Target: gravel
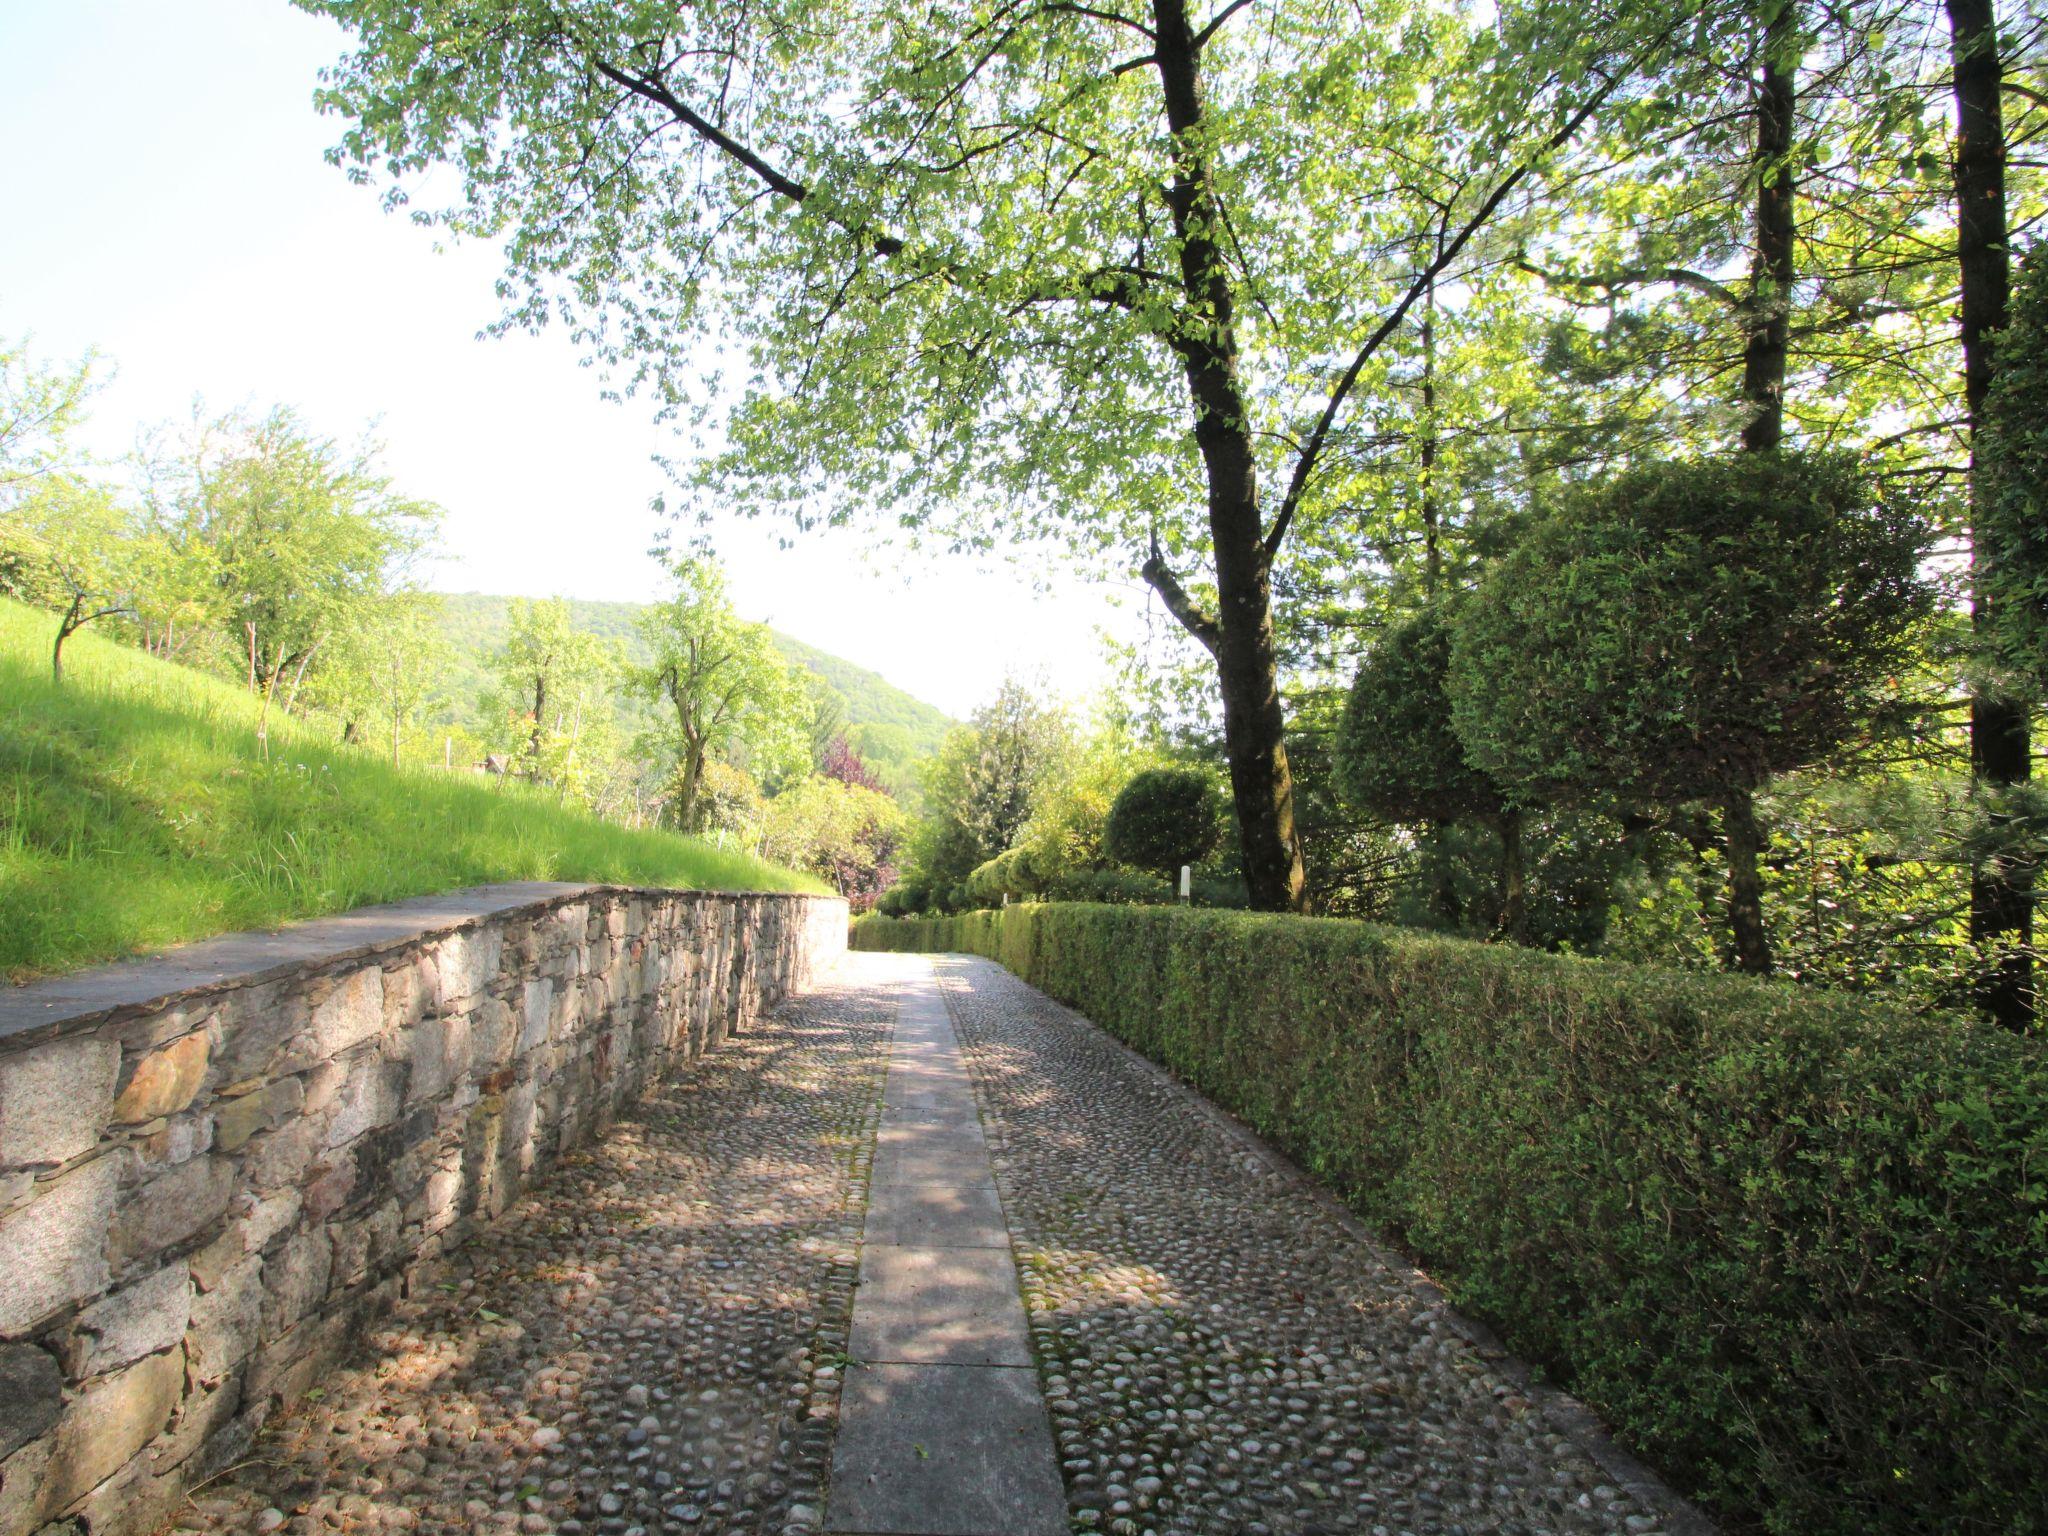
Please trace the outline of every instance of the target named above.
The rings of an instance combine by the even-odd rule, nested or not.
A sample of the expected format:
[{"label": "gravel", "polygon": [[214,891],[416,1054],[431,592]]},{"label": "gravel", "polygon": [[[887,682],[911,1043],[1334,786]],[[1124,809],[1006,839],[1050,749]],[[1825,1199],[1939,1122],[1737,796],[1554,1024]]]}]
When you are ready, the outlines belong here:
[{"label": "gravel", "polygon": [[808,995],[679,1073],[601,1142],[572,1156],[414,1288],[414,1298],[367,1337],[359,1361],[268,1426],[248,1464],[200,1494],[180,1526],[221,1531],[478,1533],[482,1536],[618,1536],[814,1530],[823,1497],[865,1200],[865,1184],[894,1002],[885,990],[843,982]]},{"label": "gravel", "polygon": [[1103,1035],[990,962],[948,957],[937,967],[981,1100],[1076,1529],[1125,1536],[1348,1532],[1395,1536],[1614,1532],[1642,1536],[1664,1530],[1469,1344],[1431,1295],[1163,1079]]}]

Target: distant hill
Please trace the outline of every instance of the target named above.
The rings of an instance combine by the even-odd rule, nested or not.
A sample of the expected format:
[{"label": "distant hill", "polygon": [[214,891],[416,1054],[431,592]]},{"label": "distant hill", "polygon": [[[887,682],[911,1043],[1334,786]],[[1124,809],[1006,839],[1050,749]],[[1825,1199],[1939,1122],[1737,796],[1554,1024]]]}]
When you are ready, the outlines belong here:
[{"label": "distant hill", "polygon": [[[901,799],[915,800],[916,764],[935,753],[954,721],[941,711],[897,687],[877,673],[771,629],[784,656],[827,681],[844,702],[848,736]],[[478,700],[494,685],[489,658],[503,645],[509,626],[509,596],[470,593],[441,595],[442,621],[450,652],[440,683],[434,690],[424,714],[435,724],[465,723],[472,717]],[[622,642],[630,659],[645,656],[636,621],[646,605],[629,602],[568,599],[573,621],[581,629]],[[637,722],[645,708],[637,699],[620,699],[621,720]]]}]

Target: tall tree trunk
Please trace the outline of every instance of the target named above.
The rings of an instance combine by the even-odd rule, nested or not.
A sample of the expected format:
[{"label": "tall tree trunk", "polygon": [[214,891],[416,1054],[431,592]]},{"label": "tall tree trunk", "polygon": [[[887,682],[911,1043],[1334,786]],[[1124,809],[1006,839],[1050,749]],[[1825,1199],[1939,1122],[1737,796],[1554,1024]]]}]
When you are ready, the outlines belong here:
[{"label": "tall tree trunk", "polygon": [[529,776],[537,783],[540,777],[544,735],[544,716],[547,699],[547,681],[545,673],[537,673],[534,678],[533,724],[529,744],[530,765]]},{"label": "tall tree trunk", "polygon": [[[1798,20],[1793,0],[1782,0],[1763,25],[1753,164],[1756,177],[1755,240],[1748,305],[1743,390],[1750,412],[1741,439],[1746,452],[1770,452],[1782,443],[1791,295],[1795,279],[1796,181],[1791,159],[1797,102]],[[1758,864],[1764,838],[1756,820],[1753,792],[1743,788],[1722,796],[1728,869],[1728,915],[1735,969],[1767,975],[1772,969]]]},{"label": "tall tree trunk", "polygon": [[1736,969],[1758,975],[1769,974],[1773,967],[1768,935],[1763,922],[1760,869],[1764,841],[1755,813],[1753,792],[1745,787],[1728,790],[1721,797],[1729,876],[1728,917]]},{"label": "tall tree trunk", "polygon": [[1184,0],[1154,0],[1155,61],[1175,150],[1175,172],[1167,195],[1179,244],[1180,283],[1190,312],[1204,321],[1175,338],[1189,388],[1203,468],[1219,609],[1211,620],[1198,617],[1184,594],[1161,585],[1170,611],[1206,645],[1215,659],[1223,708],[1225,745],[1240,831],[1243,874],[1255,909],[1299,910],[1305,898],[1305,872],[1294,818],[1293,791],[1278,684],[1270,576],[1249,407],[1239,379],[1234,292],[1219,234],[1224,225],[1206,141],[1198,46]]},{"label": "tall tree trunk", "polygon": [[690,833],[696,830],[695,811],[700,792],[706,755],[702,745],[693,741],[686,744],[684,755],[682,780],[678,796],[676,813],[679,830]]},{"label": "tall tree trunk", "polygon": [[1436,414],[1435,341],[1435,282],[1433,277],[1426,285],[1420,334],[1423,362],[1421,390],[1422,416],[1420,451],[1420,498],[1424,545],[1424,591],[1426,601],[1435,601],[1442,575],[1440,517],[1436,495],[1435,470],[1439,449]]},{"label": "tall tree trunk", "polygon": [[51,654],[52,685],[61,687],[63,680],[63,668],[62,655],[64,646],[70,635],[82,626],[83,621],[80,616],[84,605],[83,594],[75,596],[66,613],[60,621],[55,637]]},{"label": "tall tree trunk", "polygon": [[1456,933],[1462,925],[1464,914],[1458,892],[1454,866],[1448,845],[1450,823],[1438,821],[1431,824],[1430,843],[1434,861],[1435,882],[1432,897],[1437,914],[1451,932]]},{"label": "tall tree trunk", "polygon": [[1523,942],[1526,936],[1526,880],[1522,812],[1508,809],[1497,818],[1496,825],[1501,847],[1501,904],[1497,927],[1497,935],[1517,943]]},{"label": "tall tree trunk", "polygon": [[1764,24],[1753,165],[1758,182],[1743,391],[1751,412],[1742,436],[1745,449],[1774,449],[1782,439],[1791,291],[1795,280],[1795,175],[1791,159],[1795,123],[1798,20],[1793,0],[1783,0]]},{"label": "tall tree trunk", "polygon": [[[2002,66],[1993,0],[1946,0],[1951,32],[1957,141],[1954,169],[1966,403],[1973,428],[1971,475],[1973,523],[1979,523],[1982,491],[1975,428],[1995,373],[1994,341],[2008,320],[2011,256],[2005,192],[2006,147],[2002,116]],[[1978,983],[1978,1003],[1990,1017],[2010,1028],[2026,1029],[2035,1012],[2031,960],[2031,894],[2026,868],[1993,856],[1974,867],[1971,882],[1971,937],[1977,944],[2001,951],[1997,964]],[[2025,782],[2030,776],[2030,722],[2024,701],[1980,685],[1970,700],[1972,778],[1995,795]],[[1972,623],[1982,636],[1992,621],[1988,576],[1989,553],[1973,538]],[[2009,825],[2010,817],[1994,808],[1993,825]]]}]

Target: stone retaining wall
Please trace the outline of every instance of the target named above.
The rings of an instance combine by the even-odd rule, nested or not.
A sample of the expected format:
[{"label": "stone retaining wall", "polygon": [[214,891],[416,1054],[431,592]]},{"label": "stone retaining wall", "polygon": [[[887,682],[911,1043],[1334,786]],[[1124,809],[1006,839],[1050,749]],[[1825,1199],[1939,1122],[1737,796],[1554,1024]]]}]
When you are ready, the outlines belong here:
[{"label": "stone retaining wall", "polygon": [[529,1174],[600,1129],[662,1074],[743,1027],[844,949],[847,907],[837,899],[522,884],[365,910],[269,935],[242,935],[0,994],[0,1536],[70,1527],[125,1536],[161,1525],[189,1487],[243,1455],[268,1412],[305,1390],[346,1348],[352,1333],[473,1224],[504,1210]]}]

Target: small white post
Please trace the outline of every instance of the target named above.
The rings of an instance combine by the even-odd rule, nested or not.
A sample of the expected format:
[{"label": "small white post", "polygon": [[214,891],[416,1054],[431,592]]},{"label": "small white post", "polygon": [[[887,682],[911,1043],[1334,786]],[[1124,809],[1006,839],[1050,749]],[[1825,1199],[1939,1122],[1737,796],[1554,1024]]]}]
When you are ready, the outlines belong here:
[{"label": "small white post", "polygon": [[1179,899],[1184,904],[1191,903],[1191,867],[1185,864],[1180,868]]},{"label": "small white post", "polygon": [[444,770],[452,770],[452,736],[444,736]]}]

